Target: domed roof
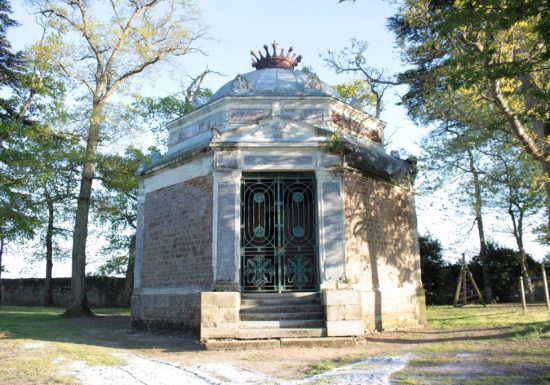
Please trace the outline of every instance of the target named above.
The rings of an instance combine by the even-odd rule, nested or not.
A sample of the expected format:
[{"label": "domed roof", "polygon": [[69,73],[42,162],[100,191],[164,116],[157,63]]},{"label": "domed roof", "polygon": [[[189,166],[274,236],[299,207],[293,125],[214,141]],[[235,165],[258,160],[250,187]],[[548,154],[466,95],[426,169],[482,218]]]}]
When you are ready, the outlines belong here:
[{"label": "domed roof", "polygon": [[264,68],[240,75],[223,86],[215,93],[209,101],[211,102],[226,96],[250,96],[254,95],[271,96],[295,96],[312,95],[319,96],[326,95],[335,97],[339,97],[336,91],[329,85],[319,80],[316,74],[303,72],[291,69],[279,68]]}]

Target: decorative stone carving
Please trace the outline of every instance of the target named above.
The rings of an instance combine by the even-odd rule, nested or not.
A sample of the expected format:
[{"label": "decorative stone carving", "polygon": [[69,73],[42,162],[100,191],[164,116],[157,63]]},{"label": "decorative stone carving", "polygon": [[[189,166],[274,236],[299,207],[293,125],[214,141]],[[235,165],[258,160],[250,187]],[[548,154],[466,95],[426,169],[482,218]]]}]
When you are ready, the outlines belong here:
[{"label": "decorative stone carving", "polygon": [[272,115],[275,116],[279,116],[283,113],[284,103],[281,101],[274,101],[272,104]]},{"label": "decorative stone carving", "polygon": [[233,83],[233,92],[238,93],[236,94],[242,93],[246,93],[252,91],[252,88],[250,83],[245,77],[240,74],[238,74],[235,78],[234,82]]},{"label": "decorative stone carving", "polygon": [[324,119],[324,109],[287,109],[285,108],[284,112],[284,116],[288,117],[294,120],[300,121],[317,122],[322,122]]},{"label": "decorative stone carving", "polygon": [[256,122],[263,119],[270,117],[272,113],[271,109],[231,109],[229,112],[229,123],[245,123]]},{"label": "decorative stone carving", "polygon": [[193,137],[203,133],[211,129],[220,125],[224,120],[224,116],[223,112],[219,111],[191,125],[185,126],[170,133],[168,142],[169,146],[173,146],[185,141]]},{"label": "decorative stone carving", "polygon": [[309,90],[319,90],[319,92],[322,88],[322,85],[320,80],[318,76],[313,73],[308,75],[308,77],[305,82],[304,86],[306,91]]},{"label": "decorative stone carving", "polygon": [[273,137],[276,138],[281,138],[288,132],[288,128],[289,124],[288,121],[287,121],[280,119],[276,119],[270,123],[271,129],[272,127]]}]

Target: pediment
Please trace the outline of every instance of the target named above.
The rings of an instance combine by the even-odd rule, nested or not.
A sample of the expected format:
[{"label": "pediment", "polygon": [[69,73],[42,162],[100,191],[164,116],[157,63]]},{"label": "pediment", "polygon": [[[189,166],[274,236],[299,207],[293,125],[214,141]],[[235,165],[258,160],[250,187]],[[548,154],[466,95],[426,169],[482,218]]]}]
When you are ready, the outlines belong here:
[{"label": "pediment", "polygon": [[307,123],[293,120],[285,117],[275,116],[255,123],[239,126],[238,128],[217,134],[218,139],[222,141],[290,141],[304,141],[322,136],[325,130]]}]

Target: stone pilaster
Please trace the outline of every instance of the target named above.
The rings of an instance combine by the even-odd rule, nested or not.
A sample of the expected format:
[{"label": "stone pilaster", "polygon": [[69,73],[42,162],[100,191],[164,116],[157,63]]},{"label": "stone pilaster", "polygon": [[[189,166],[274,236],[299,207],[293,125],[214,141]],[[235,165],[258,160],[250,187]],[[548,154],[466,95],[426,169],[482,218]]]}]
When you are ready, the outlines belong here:
[{"label": "stone pilaster", "polygon": [[214,181],[213,224],[213,255],[214,289],[221,291],[240,291],[239,276],[240,244],[240,188],[241,170],[216,170],[213,174]]},{"label": "stone pilaster", "polygon": [[140,190],[137,196],[137,218],[136,243],[134,273],[134,285],[131,302],[131,309],[132,317],[139,317],[141,305],[140,297],[141,293],[141,284],[142,262],[143,248],[144,224],[145,194],[143,190],[143,181],[140,181]]},{"label": "stone pilaster", "polygon": [[321,287],[326,286],[328,283],[345,279],[345,234],[342,173],[334,171],[316,170],[317,190],[318,209],[319,245],[319,255],[321,274]]}]

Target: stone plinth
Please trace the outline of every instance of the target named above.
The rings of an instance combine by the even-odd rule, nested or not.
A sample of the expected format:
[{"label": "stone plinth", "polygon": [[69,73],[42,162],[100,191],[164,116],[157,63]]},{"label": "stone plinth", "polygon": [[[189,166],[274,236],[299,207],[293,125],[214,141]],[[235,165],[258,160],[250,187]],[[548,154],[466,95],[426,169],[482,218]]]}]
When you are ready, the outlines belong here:
[{"label": "stone plinth", "polygon": [[360,336],[364,334],[362,315],[361,292],[352,290],[329,290],[322,293],[322,304],[324,307],[326,315],[326,324],[327,336],[331,337],[342,336]]},{"label": "stone plinth", "polygon": [[211,338],[236,338],[237,334],[239,318],[240,296],[240,292],[201,292],[201,317],[200,334],[201,340],[207,340]]}]

